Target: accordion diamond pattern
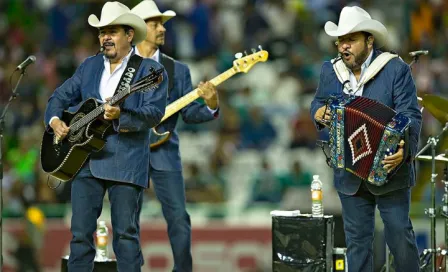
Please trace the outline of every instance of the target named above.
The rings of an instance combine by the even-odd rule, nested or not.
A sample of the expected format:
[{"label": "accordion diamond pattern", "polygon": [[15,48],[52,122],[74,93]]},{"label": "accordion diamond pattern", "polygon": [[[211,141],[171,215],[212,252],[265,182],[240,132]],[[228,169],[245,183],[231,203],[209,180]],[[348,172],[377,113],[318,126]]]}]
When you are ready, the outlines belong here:
[{"label": "accordion diamond pattern", "polygon": [[330,165],[335,169],[343,169],[375,186],[380,186],[384,184],[388,181],[388,174],[381,162],[386,154],[390,152],[395,153],[400,140],[404,138],[410,123],[410,119],[401,113],[397,113],[391,108],[377,101],[361,96],[351,96],[347,97],[332,97],[329,102],[332,115],[329,133],[329,143],[331,155]]},{"label": "accordion diamond pattern", "polygon": [[364,124],[356,130],[348,139],[352,155],[353,164],[365,157],[373,153],[371,148],[369,139],[367,131],[366,124]]}]

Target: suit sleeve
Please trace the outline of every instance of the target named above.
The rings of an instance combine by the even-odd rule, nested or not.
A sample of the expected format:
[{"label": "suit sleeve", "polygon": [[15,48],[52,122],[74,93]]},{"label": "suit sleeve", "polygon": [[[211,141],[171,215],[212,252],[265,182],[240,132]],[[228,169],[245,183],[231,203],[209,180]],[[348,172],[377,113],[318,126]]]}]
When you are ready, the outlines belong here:
[{"label": "suit sleeve", "polygon": [[320,77],[316,92],[314,97],[311,103],[310,111],[311,115],[311,117],[317,129],[317,130],[321,130],[325,128],[325,126],[317,122],[314,117],[318,109],[325,105],[326,99],[327,101],[328,95],[324,93],[324,88],[326,84],[326,77],[325,75],[326,63],[324,63],[321,69]]},{"label": "suit sleeve", "polygon": [[[214,114],[208,109],[207,105],[199,103],[198,101],[194,101],[185,107],[181,111],[181,115],[184,122],[189,124],[194,123],[201,123],[209,121],[214,119],[219,116],[219,108]],[[182,85],[181,95],[184,96],[193,90],[192,82],[189,68],[182,65],[183,69],[182,81]]]},{"label": "suit sleeve", "polygon": [[405,143],[405,149],[408,154],[403,161],[408,161],[414,158],[417,153],[418,146],[418,142],[420,134],[422,121],[422,115],[418,106],[417,93],[415,85],[412,77],[410,67],[404,63],[399,68],[396,74],[394,81],[393,97],[396,111],[401,113],[411,119],[411,122],[409,130],[409,143]]},{"label": "suit sleeve", "polygon": [[67,109],[71,106],[79,104],[82,100],[81,88],[82,78],[83,71],[85,66],[85,62],[83,62],[78,68],[73,76],[65,81],[61,86],[56,89],[49,99],[44,116],[44,120],[46,129],[49,129],[49,123],[52,117],[57,117],[61,119],[63,111]]},{"label": "suit sleeve", "polygon": [[[166,105],[168,84],[166,71],[164,68],[163,75],[163,80],[154,91],[150,91],[142,93],[142,101],[141,107],[135,108],[121,108],[120,118],[113,121],[114,130],[118,132],[121,131],[133,132],[147,130],[158,125],[164,115]],[[163,67],[155,61],[153,65],[156,70]]]}]

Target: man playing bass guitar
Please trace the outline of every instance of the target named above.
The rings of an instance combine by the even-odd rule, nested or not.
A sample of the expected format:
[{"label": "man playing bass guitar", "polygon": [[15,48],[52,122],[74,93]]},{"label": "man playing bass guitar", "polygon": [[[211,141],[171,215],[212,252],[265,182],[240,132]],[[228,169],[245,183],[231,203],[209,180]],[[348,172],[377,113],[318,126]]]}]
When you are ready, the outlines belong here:
[{"label": "man playing bass guitar", "polygon": [[[151,148],[150,177],[157,197],[161,203],[164,216],[168,226],[168,233],[174,257],[175,266],[174,271],[192,271],[192,259],[190,251],[191,245],[191,229],[190,218],[185,206],[185,195],[181,161],[179,149],[179,138],[175,128],[180,114],[186,123],[200,123],[212,120],[218,117],[218,109],[219,103],[218,96],[215,86],[209,82],[199,84],[199,94],[205,101],[205,105],[195,101],[191,103],[156,127],[158,132],[170,131],[171,137],[164,143],[155,148]],[[160,52],[160,47],[165,43],[165,32],[164,23],[176,15],[174,11],[169,10],[161,13],[155,3],[150,0],[144,0],[134,7],[131,11],[145,20],[147,28],[147,35],[145,40],[136,47],[137,54],[146,58],[151,58],[163,64],[167,71],[169,80],[168,103],[169,104],[193,91],[192,83],[188,66],[169,57]]]}]

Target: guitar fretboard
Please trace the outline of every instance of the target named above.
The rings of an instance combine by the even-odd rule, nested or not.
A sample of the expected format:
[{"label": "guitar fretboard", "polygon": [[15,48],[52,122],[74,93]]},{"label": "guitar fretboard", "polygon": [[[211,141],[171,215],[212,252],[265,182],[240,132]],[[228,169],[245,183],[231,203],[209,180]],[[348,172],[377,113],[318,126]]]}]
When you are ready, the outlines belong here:
[{"label": "guitar fretboard", "polygon": [[[132,93],[143,90],[152,91],[156,88],[158,84],[157,80],[162,73],[164,69],[159,69],[159,70],[151,72],[151,74],[141,79],[137,82],[131,86],[119,92],[111,98],[111,100],[107,103],[114,106],[118,104],[128,97]],[[103,114],[104,110],[104,105],[100,105],[86,115],[81,118],[70,125],[70,130],[69,135],[75,133],[81,128],[88,124]]]},{"label": "guitar fretboard", "polygon": [[[70,128],[71,132],[73,133],[97,118],[104,112],[104,106],[100,105],[82,118],[71,125]],[[111,105],[115,105],[124,99],[131,93],[131,89],[127,89],[127,91],[123,91],[118,93],[114,96],[112,97],[110,102],[108,103]]]},{"label": "guitar fretboard", "polygon": [[[192,91],[186,95],[178,99],[166,107],[165,112],[165,114],[161,121],[161,122],[172,116],[174,114],[192,102],[200,97],[198,88],[197,88]],[[217,86],[223,82],[237,73],[236,69],[232,67],[226,71],[209,81],[215,86]]]}]

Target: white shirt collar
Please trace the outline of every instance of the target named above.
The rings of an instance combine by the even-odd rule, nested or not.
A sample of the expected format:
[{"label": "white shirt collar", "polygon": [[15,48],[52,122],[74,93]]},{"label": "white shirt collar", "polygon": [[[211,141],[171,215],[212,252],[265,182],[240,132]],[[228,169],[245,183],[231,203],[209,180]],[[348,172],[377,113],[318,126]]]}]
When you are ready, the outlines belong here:
[{"label": "white shirt collar", "polygon": [[[358,95],[362,95],[363,93],[363,86],[359,86],[359,83],[352,71],[348,68],[349,74],[349,76],[350,86],[352,90],[352,94]],[[373,49],[365,61],[361,66],[361,73],[360,78],[361,80],[368,67],[371,63],[373,56]],[[351,92],[345,87],[343,91],[348,94]]]},{"label": "white shirt collar", "polygon": [[160,59],[160,51],[158,48],[157,50],[151,58],[157,62],[161,62],[159,61]]},{"label": "white shirt collar", "polygon": [[368,57],[363,64],[362,63],[361,70],[362,70],[366,69],[370,64],[372,60],[373,55],[373,51],[375,50],[372,50]]},{"label": "white shirt collar", "polygon": [[[152,59],[156,61],[157,62],[161,62],[159,61],[160,59],[160,49],[156,49],[158,50],[154,53],[154,55],[150,57]],[[135,51],[137,55],[141,56],[141,55],[136,45],[135,47]]]}]

